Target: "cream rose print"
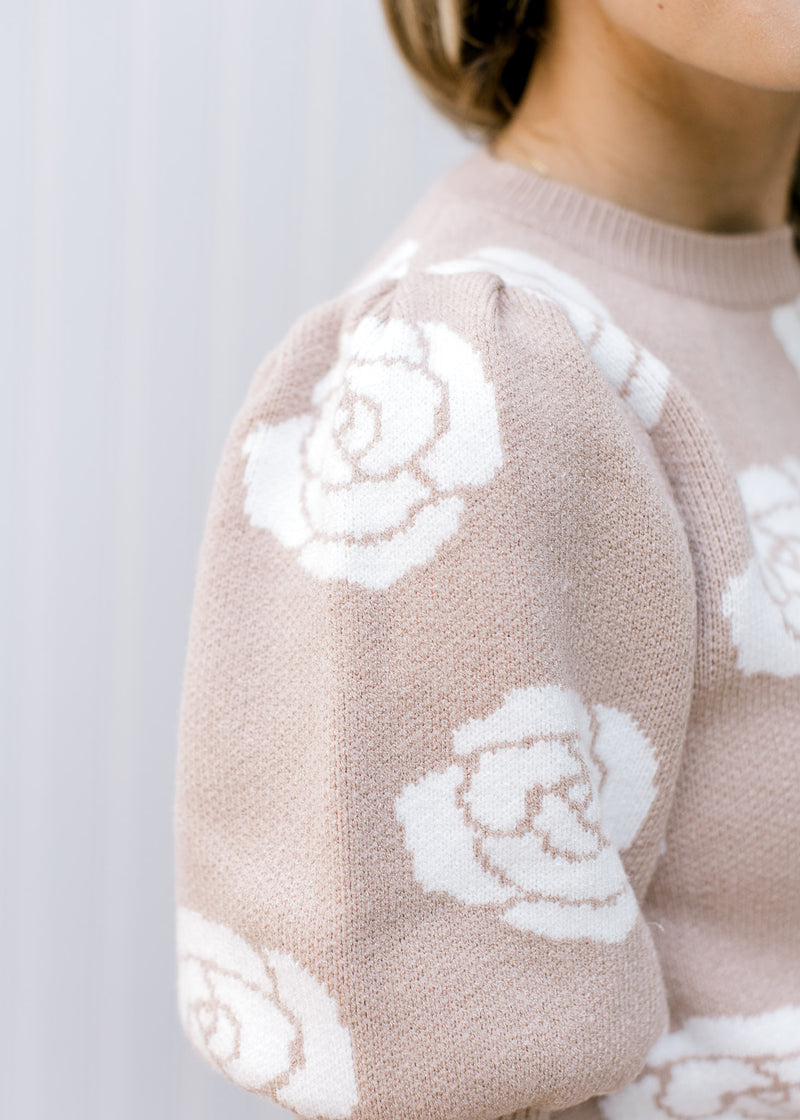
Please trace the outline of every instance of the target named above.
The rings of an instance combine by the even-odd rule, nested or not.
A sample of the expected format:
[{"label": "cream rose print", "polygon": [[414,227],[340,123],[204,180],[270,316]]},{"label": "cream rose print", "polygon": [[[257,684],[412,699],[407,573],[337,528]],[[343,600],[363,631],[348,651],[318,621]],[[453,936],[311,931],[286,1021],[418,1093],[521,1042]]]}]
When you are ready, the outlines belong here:
[{"label": "cream rose print", "polygon": [[176,934],[178,957],[178,1000],[181,1023],[190,1040],[222,1073],[245,1089],[264,1093],[301,1115],[344,1120],[359,1102],[349,1028],[341,1022],[336,1003],[323,984],[288,954],[263,947],[260,953],[230,929],[186,907],[178,907]]},{"label": "cream rose print", "polygon": [[637,920],[638,906],[618,853],[631,845],[654,800],[657,760],[650,742],[627,712],[597,703],[588,710],[574,690],[553,685],[513,689],[486,718],[470,720],[453,731],[453,752],[457,760],[443,770],[432,771],[406,786],[395,800],[395,813],[403,828],[405,845],[412,855],[414,877],[426,891],[442,891],[465,903],[485,907],[509,925],[555,939],[588,938],[611,943],[623,940]]},{"label": "cream rose print", "polygon": [[628,402],[647,431],[651,430],[659,420],[667,392],[670,374],[663,362],[620,329],[606,307],[583,283],[543,258],[528,252],[503,246],[486,246],[473,251],[464,257],[431,265],[425,271],[430,273],[449,274],[471,271],[489,271],[497,275],[510,287],[519,286],[534,292],[562,308],[598,367],[620,396]]},{"label": "cream rose print", "polygon": [[800,298],[773,308],[771,315],[771,324],[773,332],[783,348],[787,356],[800,375]]},{"label": "cream rose print", "polygon": [[407,274],[411,260],[419,249],[420,241],[413,239],[405,239],[391,251],[379,265],[359,280],[355,281],[344,290],[349,293],[353,293],[372,284],[388,279],[398,279]]},{"label": "cream rose print", "polygon": [[252,524],[271,531],[284,547],[294,551],[305,570],[318,580],[346,580],[370,589],[385,589],[412,569],[426,564],[457,531],[464,513],[466,490],[487,484],[504,463],[494,389],[485,376],[481,355],[461,336],[441,321],[421,322],[365,315],[351,332],[341,331],[338,359],[313,388],[310,411],[273,425],[260,422],[246,436],[242,452],[247,457],[245,510]]},{"label": "cream rose print", "polygon": [[748,520],[754,552],[745,571],[729,580],[721,599],[723,615],[730,620],[732,639],[737,651],[737,667],[746,674],[761,672],[787,677],[800,674],[800,459],[786,455],[778,465],[756,464],[739,473],[737,482]]},{"label": "cream rose print", "polygon": [[618,1092],[598,1099],[599,1107],[606,1120],[796,1120],[800,1115],[800,1007],[788,1005],[755,1016],[695,1017],[688,1019],[680,1030],[662,1036],[649,1055],[646,1067],[635,1081]]}]

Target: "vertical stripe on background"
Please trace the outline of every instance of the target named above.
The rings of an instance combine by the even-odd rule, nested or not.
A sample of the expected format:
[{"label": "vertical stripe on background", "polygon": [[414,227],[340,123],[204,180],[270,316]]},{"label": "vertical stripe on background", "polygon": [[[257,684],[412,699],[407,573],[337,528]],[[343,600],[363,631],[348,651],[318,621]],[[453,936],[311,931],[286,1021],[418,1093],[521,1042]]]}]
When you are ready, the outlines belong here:
[{"label": "vertical stripe on background", "polygon": [[177,1016],[173,935],[173,789],[179,694],[196,562],[212,480],[228,429],[258,362],[303,311],[347,282],[432,177],[465,149],[451,129],[429,113],[393,55],[373,0],[264,4],[262,0],[29,0],[12,0],[0,10],[0,128],[7,173],[0,181],[0,297],[7,319],[2,326],[5,421],[0,461],[10,492],[0,619],[5,624],[0,825],[3,978],[0,1071],[0,1114],[20,1120],[239,1120],[289,1116],[211,1070],[183,1037]]},{"label": "vertical stripe on background", "polygon": [[28,254],[18,281],[23,292],[23,359],[27,364],[22,382],[18,473],[19,521],[11,542],[17,554],[18,607],[13,647],[18,651],[12,767],[12,858],[8,913],[13,917],[10,972],[10,1074],[7,1115],[44,1117],[46,1090],[41,1063],[52,1005],[48,990],[53,956],[59,953],[60,939],[52,924],[50,852],[53,754],[61,745],[55,743],[48,692],[58,677],[52,637],[59,587],[55,569],[59,558],[52,553],[58,459],[57,434],[58,362],[63,326],[60,316],[59,253],[62,240],[59,206],[60,139],[63,134],[64,40],[65,4],[62,0],[42,0],[30,8],[29,38],[22,48],[30,53],[30,92],[23,95],[22,113],[30,129],[21,178],[30,189],[14,199],[24,223]]},{"label": "vertical stripe on background", "polygon": [[[105,421],[114,431],[112,472],[117,486],[107,522],[110,567],[113,591],[111,640],[108,654],[112,670],[110,716],[105,736],[106,748],[99,760],[103,794],[98,810],[102,833],[102,905],[98,918],[102,933],[102,950],[96,965],[101,979],[102,1014],[94,1052],[98,1056],[91,1115],[102,1115],[104,1101],[131,1101],[142,1070],[135,1068],[133,1034],[136,1016],[142,1014],[141,996],[148,986],[137,965],[139,929],[142,919],[132,887],[140,878],[138,837],[143,826],[137,796],[138,753],[142,750],[139,705],[145,702],[146,688],[140,672],[142,645],[147,639],[140,624],[142,598],[148,593],[143,578],[142,543],[149,526],[145,480],[141,467],[145,435],[144,412],[154,401],[153,278],[155,272],[154,211],[155,130],[158,108],[158,5],[152,0],[138,0],[121,9],[120,32],[126,44],[120,76],[118,120],[124,135],[116,274],[110,279],[114,286],[114,342],[109,351],[110,409]],[[119,1109],[126,1116],[130,1104]]]},{"label": "vertical stripe on background", "polygon": [[209,327],[209,363],[205,397],[205,476],[210,485],[222,448],[222,444],[241,395],[241,379],[250,375],[242,350],[245,285],[244,272],[248,231],[244,202],[248,164],[247,137],[247,113],[259,109],[247,100],[252,91],[251,67],[257,47],[253,37],[252,4],[249,0],[227,0],[218,43],[219,49],[215,75],[218,86],[214,127],[215,157],[214,182],[212,300]]}]

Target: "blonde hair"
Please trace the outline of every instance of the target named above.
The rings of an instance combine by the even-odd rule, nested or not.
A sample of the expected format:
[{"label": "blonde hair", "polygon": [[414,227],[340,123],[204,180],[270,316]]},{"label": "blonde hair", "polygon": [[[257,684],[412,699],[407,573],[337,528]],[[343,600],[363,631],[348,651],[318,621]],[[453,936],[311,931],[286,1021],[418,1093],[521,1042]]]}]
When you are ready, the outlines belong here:
[{"label": "blonde hair", "polygon": [[[511,119],[525,89],[538,44],[547,32],[547,0],[381,0],[390,32],[415,81],[430,103],[469,139],[479,141],[492,140]],[[794,227],[795,250],[800,254],[800,155],[799,151],[791,186],[786,218]]]}]

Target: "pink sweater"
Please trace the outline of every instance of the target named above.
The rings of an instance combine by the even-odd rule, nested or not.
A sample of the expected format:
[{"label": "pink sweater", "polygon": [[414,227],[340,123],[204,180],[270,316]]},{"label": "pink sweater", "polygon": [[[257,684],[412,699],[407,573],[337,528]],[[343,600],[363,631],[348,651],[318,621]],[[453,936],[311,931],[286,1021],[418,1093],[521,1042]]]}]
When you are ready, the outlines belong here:
[{"label": "pink sweater", "polygon": [[484,1120],[504,1116],[569,1120],[800,1119],[800,269],[789,226],[760,233],[710,234],[665,224],[476,149],[437,180],[347,290],[302,314],[258,368],[230,430],[213,488],[198,566],[181,704],[175,799],[177,1000],[184,1031],[202,1056],[238,1085],[310,1120]]}]

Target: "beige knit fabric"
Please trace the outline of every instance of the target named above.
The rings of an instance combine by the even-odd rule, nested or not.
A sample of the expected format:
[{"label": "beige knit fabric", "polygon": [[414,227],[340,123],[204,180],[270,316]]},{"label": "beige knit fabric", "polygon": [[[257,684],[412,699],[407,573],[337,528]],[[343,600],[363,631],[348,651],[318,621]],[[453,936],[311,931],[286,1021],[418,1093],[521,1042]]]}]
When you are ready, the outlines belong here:
[{"label": "beige knit fabric", "polygon": [[199,560],[181,703],[175,803],[177,1005],[185,1033],[204,1058],[235,1083],[309,1120],[666,1120],[800,1118],[800,270],[789,227],[752,234],[708,234],[667,225],[496,158],[480,147],[436,181],[347,290],[304,313],[263,361],[233,422],[214,484]]}]

